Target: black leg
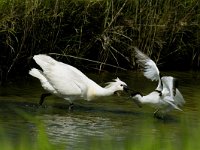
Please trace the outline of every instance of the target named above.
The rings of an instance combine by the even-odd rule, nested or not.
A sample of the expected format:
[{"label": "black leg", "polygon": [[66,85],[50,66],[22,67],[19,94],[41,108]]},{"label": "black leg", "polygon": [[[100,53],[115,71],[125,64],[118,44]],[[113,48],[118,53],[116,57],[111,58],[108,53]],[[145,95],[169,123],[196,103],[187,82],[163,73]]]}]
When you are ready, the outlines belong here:
[{"label": "black leg", "polygon": [[154,117],[156,117],[158,112],[159,112],[159,109],[157,109],[154,113]]},{"label": "black leg", "polygon": [[39,103],[40,106],[43,104],[45,97],[53,95],[50,93],[45,93],[41,95]]},{"label": "black leg", "polygon": [[135,102],[137,106],[141,108],[142,106],[141,102],[140,102],[137,100],[133,99],[134,103]]},{"label": "black leg", "polygon": [[155,118],[163,120],[165,119],[164,116],[165,115],[156,115]]},{"label": "black leg", "polygon": [[159,114],[159,109],[157,109],[154,113],[154,117],[156,118],[160,117],[159,116],[158,112]]},{"label": "black leg", "polygon": [[69,106],[68,111],[69,109],[69,112],[73,110],[73,108],[74,104],[72,103],[70,103]]},{"label": "black leg", "polygon": [[159,114],[159,109],[157,109],[154,113],[154,117],[158,119],[164,120],[164,114],[160,113]]}]

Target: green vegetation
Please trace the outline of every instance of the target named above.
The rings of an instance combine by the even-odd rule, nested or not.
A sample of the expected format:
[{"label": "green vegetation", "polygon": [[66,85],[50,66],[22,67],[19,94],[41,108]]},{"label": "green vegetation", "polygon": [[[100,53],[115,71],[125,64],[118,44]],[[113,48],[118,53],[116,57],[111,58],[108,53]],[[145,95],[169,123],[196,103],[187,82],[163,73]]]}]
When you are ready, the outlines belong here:
[{"label": "green vegetation", "polygon": [[[150,0],[146,1],[138,0],[126,0],[122,1],[118,0],[33,0],[0,0],[0,81],[5,81],[8,77],[17,73],[26,74],[31,64],[31,59],[33,55],[40,53],[54,54],[62,60],[76,66],[101,69],[105,68],[105,63],[120,67],[127,69],[133,69],[135,65],[134,61],[133,46],[137,46],[142,50],[153,58],[156,62],[164,64],[161,66],[166,69],[170,66],[171,69],[184,69],[199,68],[200,64],[200,54],[199,50],[200,40],[200,25],[199,21],[200,15],[199,0]],[[76,58],[86,58],[90,60],[98,61],[100,63],[96,63],[89,61],[84,61]]]},{"label": "green vegetation", "polygon": [[[180,126],[181,130],[181,134],[167,133],[165,130],[165,124],[162,131],[160,129],[159,134],[151,133],[154,132],[148,124],[148,120],[146,120],[146,123],[144,122],[139,129],[143,135],[139,135],[133,134],[135,136],[131,136],[131,135],[122,141],[117,141],[108,136],[101,139],[93,137],[90,139],[85,139],[87,145],[82,145],[82,149],[100,150],[105,149],[112,150],[116,149],[129,150],[139,150],[137,149],[144,150],[148,149],[151,150],[158,150],[162,149],[169,150],[174,150],[178,149],[187,150],[200,149],[199,138],[199,132],[200,128],[198,127],[192,128],[191,124],[187,126]],[[28,150],[26,149],[33,150],[67,150],[67,143],[55,143],[51,142],[46,132],[44,125],[40,120],[30,116],[24,112],[22,113],[20,112],[22,115],[30,123],[34,124],[36,133],[32,132],[22,132],[18,137],[14,139],[9,137],[9,135],[1,125],[0,132],[1,150]],[[173,137],[169,136],[173,134]],[[79,146],[81,148],[81,142]]]},{"label": "green vegetation", "polygon": [[49,139],[45,130],[45,127],[41,120],[38,119],[28,113],[25,112],[19,109],[13,108],[17,114],[23,118],[29,123],[33,125],[33,127],[35,127],[34,132],[30,132],[30,128],[28,131],[25,126],[25,124],[22,130],[21,128],[21,134],[13,136],[8,133],[7,128],[1,125],[0,128],[0,134],[1,146],[1,150],[28,150],[26,149],[33,150],[51,150],[60,149],[60,150],[64,149],[64,148],[63,144],[56,145],[51,143],[49,140]]}]

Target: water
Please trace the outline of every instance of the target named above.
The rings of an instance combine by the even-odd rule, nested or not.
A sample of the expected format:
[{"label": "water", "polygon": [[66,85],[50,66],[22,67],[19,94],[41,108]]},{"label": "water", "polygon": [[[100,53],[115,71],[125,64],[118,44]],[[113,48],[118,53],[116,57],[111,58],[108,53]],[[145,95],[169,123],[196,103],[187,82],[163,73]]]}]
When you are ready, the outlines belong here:
[{"label": "water", "polygon": [[[120,96],[113,96],[96,100],[89,102],[82,100],[75,101],[74,111],[68,113],[68,102],[54,96],[48,97],[45,102],[43,107],[38,107],[37,104],[41,93],[44,92],[40,85],[39,81],[30,77],[22,80],[17,80],[4,87],[0,87],[0,123],[8,137],[16,139],[23,133],[30,135],[34,139],[37,134],[37,128],[35,124],[18,113],[18,109],[28,114],[44,123],[48,136],[51,142],[57,144],[67,144],[67,149],[88,149],[88,146],[93,146],[98,141],[107,141],[112,144],[114,148],[123,149],[128,142],[137,142],[157,137],[162,143],[170,143],[180,149],[184,141],[183,134],[187,134],[187,137],[192,137],[193,132],[189,132],[192,129],[198,128],[200,124],[200,99],[200,74],[192,72],[165,72],[164,74],[175,76],[179,79],[179,89],[183,95],[186,101],[186,103],[183,108],[183,112],[178,111],[174,111],[167,115],[166,120],[160,120],[153,118],[154,109],[147,106],[140,108],[136,106],[126,93],[124,93]],[[127,83],[132,88],[146,94],[150,92],[156,87],[157,83],[147,80],[141,73],[133,72],[117,73],[119,78]],[[109,81],[116,76],[113,74],[105,73],[100,75],[88,74],[88,76],[98,83],[102,84]],[[105,144],[100,146],[106,148]]]}]

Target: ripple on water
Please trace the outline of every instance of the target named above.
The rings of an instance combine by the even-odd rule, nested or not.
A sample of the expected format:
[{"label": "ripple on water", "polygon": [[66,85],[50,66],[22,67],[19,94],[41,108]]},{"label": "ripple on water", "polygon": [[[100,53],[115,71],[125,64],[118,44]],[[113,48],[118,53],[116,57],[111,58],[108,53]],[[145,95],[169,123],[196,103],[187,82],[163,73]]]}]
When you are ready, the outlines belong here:
[{"label": "ripple on water", "polygon": [[[114,129],[115,124],[112,120],[112,122],[107,118],[100,117],[94,116],[84,116],[84,117],[80,115],[69,116],[49,115],[43,115],[42,118],[47,127],[47,132],[52,142],[59,143],[68,143],[66,144],[76,146],[78,142],[79,143],[85,143],[89,138],[98,137],[102,137],[108,136],[108,134],[112,132],[112,129]],[[86,137],[88,138],[86,140],[85,136]]]}]

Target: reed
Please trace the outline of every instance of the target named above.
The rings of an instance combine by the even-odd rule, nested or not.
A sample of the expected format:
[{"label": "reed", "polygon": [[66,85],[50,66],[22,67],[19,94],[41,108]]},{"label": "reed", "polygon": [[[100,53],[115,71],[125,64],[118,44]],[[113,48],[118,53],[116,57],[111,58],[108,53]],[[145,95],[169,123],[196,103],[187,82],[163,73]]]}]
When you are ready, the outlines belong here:
[{"label": "reed", "polygon": [[105,64],[110,64],[128,69],[133,69],[135,65],[134,63],[133,46],[137,46],[149,55],[153,57],[156,62],[161,63],[165,63],[162,68],[166,68],[172,64],[176,64],[174,69],[178,69],[183,65],[182,69],[200,68],[200,57],[199,48],[200,42],[199,37],[200,33],[199,16],[200,9],[198,0],[154,0],[144,1],[138,0],[134,1],[130,0],[126,0],[122,1],[118,0],[55,0],[6,0],[0,2],[0,70],[0,81],[6,80],[8,76],[16,75],[16,73],[27,74],[28,69],[30,68],[32,56],[39,53],[55,53],[65,56],[69,55],[77,57],[102,62],[95,64],[90,62],[86,62],[82,65],[81,59],[74,59],[67,57],[59,57],[62,59],[78,66],[86,66],[99,69],[113,69],[109,68],[105,68]]}]

